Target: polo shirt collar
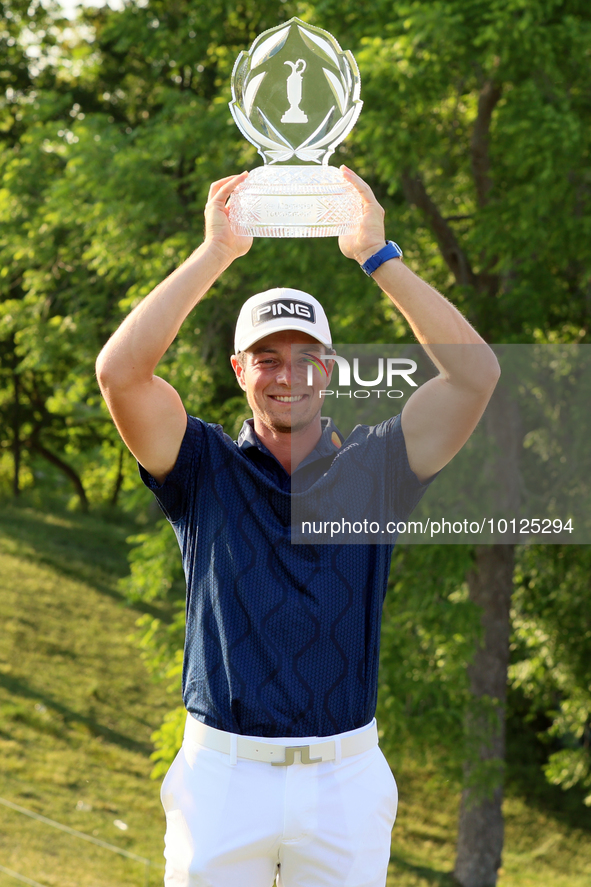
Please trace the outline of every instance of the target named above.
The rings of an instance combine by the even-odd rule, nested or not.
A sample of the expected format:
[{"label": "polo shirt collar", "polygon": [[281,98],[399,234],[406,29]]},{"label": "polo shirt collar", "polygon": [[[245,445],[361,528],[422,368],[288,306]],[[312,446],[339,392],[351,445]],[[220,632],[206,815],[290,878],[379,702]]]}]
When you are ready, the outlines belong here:
[{"label": "polo shirt collar", "polygon": [[[343,437],[330,417],[321,417],[322,433],[316,446],[300,464],[297,470],[321,458],[335,455],[343,442]],[[237,440],[237,446],[248,454],[248,450],[252,447],[274,458],[273,455],[259,439],[254,429],[254,421],[251,417],[244,422]]]}]

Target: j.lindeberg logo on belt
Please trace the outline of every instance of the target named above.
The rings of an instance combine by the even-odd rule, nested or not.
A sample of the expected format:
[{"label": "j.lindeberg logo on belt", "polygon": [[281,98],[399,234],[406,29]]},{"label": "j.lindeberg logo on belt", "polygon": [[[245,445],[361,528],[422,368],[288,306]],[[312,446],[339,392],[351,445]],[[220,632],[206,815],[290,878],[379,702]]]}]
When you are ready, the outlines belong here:
[{"label": "j.lindeberg logo on belt", "polygon": [[301,764],[310,764],[320,762],[324,759],[322,757],[316,758],[310,758],[310,745],[305,745],[303,746],[286,746],[285,751],[285,760],[283,761],[272,762],[272,766],[288,766],[294,763],[295,759],[295,752],[299,753]]},{"label": "j.lindeberg logo on belt", "polygon": [[316,321],[314,306],[306,302],[292,299],[275,299],[263,303],[252,309],[252,325],[256,326],[263,322],[278,318],[291,316],[299,317],[315,325]]}]

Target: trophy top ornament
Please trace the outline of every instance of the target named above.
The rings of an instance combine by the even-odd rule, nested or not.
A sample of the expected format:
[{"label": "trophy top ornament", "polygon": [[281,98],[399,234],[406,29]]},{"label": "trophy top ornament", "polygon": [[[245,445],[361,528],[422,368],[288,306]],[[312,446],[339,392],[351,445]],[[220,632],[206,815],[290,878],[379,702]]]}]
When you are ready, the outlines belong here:
[{"label": "trophy top ornament", "polygon": [[247,52],[240,52],[232,73],[230,110],[240,131],[257,149],[266,165],[327,165],[329,157],[354,126],[361,110],[359,69],[351,52],[342,50],[335,38],[326,31],[293,17],[287,22],[260,34]]}]

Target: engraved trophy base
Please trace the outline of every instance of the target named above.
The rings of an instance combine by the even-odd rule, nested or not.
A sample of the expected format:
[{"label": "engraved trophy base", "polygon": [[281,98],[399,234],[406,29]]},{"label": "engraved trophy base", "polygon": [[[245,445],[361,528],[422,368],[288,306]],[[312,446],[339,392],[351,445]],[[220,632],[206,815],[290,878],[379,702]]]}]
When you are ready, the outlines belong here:
[{"label": "engraved trophy base", "polygon": [[345,235],[355,233],[359,226],[362,213],[362,200],[357,190],[344,177],[340,169],[326,165],[316,166],[269,166],[253,169],[246,180],[233,192],[229,208],[229,218],[233,232],[237,234],[265,237],[316,237]]}]

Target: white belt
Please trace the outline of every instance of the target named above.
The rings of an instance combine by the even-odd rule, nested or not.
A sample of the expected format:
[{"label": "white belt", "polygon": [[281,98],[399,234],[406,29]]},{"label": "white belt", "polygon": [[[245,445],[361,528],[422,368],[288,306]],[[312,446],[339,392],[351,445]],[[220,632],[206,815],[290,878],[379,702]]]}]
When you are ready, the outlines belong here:
[{"label": "white belt", "polygon": [[[185,739],[194,742],[211,749],[242,758],[268,763],[277,766],[286,766],[294,763],[309,764],[334,760],[338,757],[347,757],[367,751],[378,744],[377,726],[375,720],[364,730],[350,734],[345,734],[304,745],[288,744],[276,744],[218,730],[202,723],[189,715],[185,726]],[[340,744],[340,754],[337,753]]]}]

